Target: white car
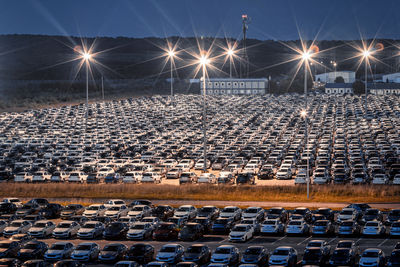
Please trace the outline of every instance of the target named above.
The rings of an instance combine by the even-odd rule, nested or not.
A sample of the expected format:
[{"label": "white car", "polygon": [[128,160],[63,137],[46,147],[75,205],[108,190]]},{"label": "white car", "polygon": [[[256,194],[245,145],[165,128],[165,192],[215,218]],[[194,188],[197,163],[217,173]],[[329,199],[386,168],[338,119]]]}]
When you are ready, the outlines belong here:
[{"label": "white car", "polygon": [[29,235],[33,237],[44,238],[51,235],[56,226],[52,221],[42,220],[43,221],[39,221],[35,222],[33,226],[28,230]]},{"label": "white car", "polygon": [[161,175],[159,173],[153,172],[147,172],[143,173],[140,181],[143,183],[157,183],[157,184],[161,183]]},{"label": "white car", "polygon": [[27,233],[31,227],[32,225],[29,221],[23,220],[13,220],[8,226],[4,228],[3,232],[3,236],[5,237],[9,237],[15,234],[20,234]]},{"label": "white car", "polygon": [[247,207],[242,213],[242,219],[246,219],[253,218],[259,221],[263,220],[265,215],[264,213],[264,209],[260,207]]},{"label": "white car", "polygon": [[151,237],[154,229],[153,225],[151,223],[141,222],[137,222],[133,224],[132,224],[129,229],[127,233],[127,239],[130,240],[143,240]]},{"label": "white car", "polygon": [[190,205],[182,205],[174,212],[174,216],[177,217],[186,217],[188,220],[193,219],[195,218],[197,214],[197,210],[194,206]]},{"label": "white car", "polygon": [[400,174],[396,174],[394,177],[393,182],[392,180],[392,184],[396,185],[400,185]]},{"label": "white car", "polygon": [[149,216],[151,217],[145,217],[141,219],[141,222],[144,222],[149,223],[155,228],[159,225],[160,221],[161,220],[157,217]]},{"label": "white car", "polygon": [[106,210],[106,207],[102,204],[93,204],[86,208],[84,212],[83,211],[83,216],[90,218],[99,216],[103,216]]},{"label": "white car", "polygon": [[337,218],[338,223],[339,222],[351,220],[349,221],[356,221],[357,219],[357,211],[355,209],[351,208],[343,208],[341,212],[339,214]]},{"label": "white car", "polygon": [[309,234],[309,227],[307,223],[303,220],[293,220],[289,221],[286,227],[285,232],[288,235],[305,235]]},{"label": "white car", "polygon": [[234,220],[239,220],[241,217],[242,210],[239,208],[235,206],[226,206],[228,207],[224,207],[220,212],[220,215],[218,215],[222,218],[231,218]]},{"label": "white car", "polygon": [[102,235],[103,232],[105,227],[103,223],[96,221],[88,221],[78,230],[77,235],[77,237],[81,239],[93,239]]},{"label": "white car", "polygon": [[81,172],[71,172],[66,181],[71,182],[75,182],[82,183],[86,182],[87,178],[87,175],[85,173]]},{"label": "white car", "polygon": [[359,261],[359,266],[361,267],[374,266],[384,266],[385,264],[385,257],[384,253],[381,249],[375,248],[367,248],[369,249],[365,249],[363,253],[361,255]]},{"label": "white car", "polygon": [[122,177],[122,182],[125,183],[137,183],[142,176],[142,172],[138,171],[132,171],[125,173]]},{"label": "white car", "polygon": [[382,222],[376,221],[369,221],[367,222],[366,222],[363,228],[362,233],[365,236],[381,236],[385,234],[386,233],[386,229]]},{"label": "white car", "polygon": [[211,173],[202,173],[199,177],[197,181],[199,183],[209,183],[213,184],[217,183],[217,179],[215,175]]},{"label": "white car", "polygon": [[229,236],[229,241],[233,242],[237,241],[241,242],[245,242],[253,237],[254,234],[254,230],[252,226],[245,224],[236,224],[231,230]]},{"label": "white car", "polygon": [[23,204],[20,200],[19,198],[4,198],[2,201],[2,202],[7,203],[11,203],[15,204],[17,208],[19,208],[23,206]]},{"label": "white car", "polygon": [[[204,161],[205,160],[201,159],[197,161],[194,167],[196,171],[197,170],[203,170],[204,168]],[[211,163],[208,159],[206,162],[206,169],[209,169],[211,164]]]},{"label": "white car", "polygon": [[307,182],[307,177],[305,172],[299,172],[296,176],[294,180],[294,183],[297,184],[306,184]]},{"label": "white car", "polygon": [[112,200],[107,200],[109,201],[105,202],[104,206],[107,208],[114,206],[117,206],[126,205],[125,201],[121,199],[110,199]]},{"label": "white car", "polygon": [[135,205],[132,209],[132,210],[128,212],[128,216],[136,218],[138,220],[142,219],[144,217],[150,216],[152,210],[150,206],[144,205]]},{"label": "white car", "polygon": [[50,180],[51,175],[48,173],[44,171],[38,171],[34,173],[32,177],[32,182],[46,182]]},{"label": "white car", "polygon": [[21,173],[17,173],[14,178],[14,182],[18,183],[21,182],[32,182],[32,175],[28,174],[30,173],[24,172],[19,172]]},{"label": "white car", "polygon": [[77,234],[80,228],[80,224],[74,221],[61,221],[54,230],[52,234],[53,237],[56,238],[68,238],[68,239]]},{"label": "white car", "polygon": [[123,205],[116,205],[109,207],[106,211],[104,215],[113,219],[117,219],[123,216],[127,216],[128,212],[128,210],[127,206]]},{"label": "white car", "polygon": [[2,220],[0,220],[0,233],[3,233],[4,229],[8,226],[8,223],[6,221]]},{"label": "white car", "polygon": [[244,167],[243,172],[256,174],[257,172],[258,174],[259,169],[259,165],[254,163],[249,163]]},{"label": "white car", "polygon": [[373,176],[372,183],[373,184],[388,184],[389,182],[389,177],[388,179],[387,175],[383,174],[376,174]]},{"label": "white car", "polygon": [[59,171],[57,171],[52,174],[50,178],[50,182],[62,182],[66,181],[68,177],[67,173]]},{"label": "white car", "polygon": [[265,235],[270,234],[283,234],[285,228],[283,224],[280,220],[281,219],[266,219],[261,225],[261,229],[260,233]]}]

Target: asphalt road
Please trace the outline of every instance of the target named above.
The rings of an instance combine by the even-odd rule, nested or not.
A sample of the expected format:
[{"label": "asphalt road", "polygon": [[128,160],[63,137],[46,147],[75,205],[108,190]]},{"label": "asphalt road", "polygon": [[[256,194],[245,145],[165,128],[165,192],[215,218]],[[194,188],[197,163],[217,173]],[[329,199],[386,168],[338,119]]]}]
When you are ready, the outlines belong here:
[{"label": "asphalt road", "polygon": [[[304,237],[300,236],[299,237],[277,236],[257,236],[245,243],[234,243],[239,249],[242,254],[248,246],[255,245],[261,245],[268,249],[271,253],[277,246],[292,246],[298,251],[298,260],[302,259],[304,249],[308,242],[313,239],[326,240],[331,246],[331,253],[340,240],[354,240],[359,245],[361,253],[365,248],[379,248],[384,251],[385,255],[389,255],[397,242],[400,242],[400,239],[382,238],[377,238],[355,237],[349,238],[327,237],[314,237],[308,236]],[[171,241],[167,242],[155,241],[144,241],[153,245],[157,252],[164,244],[171,243],[177,243],[182,244],[185,248],[196,243],[202,243],[208,245],[213,252],[218,245],[229,244],[233,244],[228,241],[228,236],[224,235],[206,235],[201,239],[194,242],[189,242]],[[101,240],[93,240],[103,248],[107,243],[116,242],[120,242],[128,246],[142,241],[134,242],[136,241],[116,240],[111,241]],[[42,240],[50,245],[60,240],[51,239]],[[87,242],[86,240],[72,239],[71,242],[76,245],[82,242]],[[96,264],[88,264],[87,266],[111,266],[113,265]]]}]

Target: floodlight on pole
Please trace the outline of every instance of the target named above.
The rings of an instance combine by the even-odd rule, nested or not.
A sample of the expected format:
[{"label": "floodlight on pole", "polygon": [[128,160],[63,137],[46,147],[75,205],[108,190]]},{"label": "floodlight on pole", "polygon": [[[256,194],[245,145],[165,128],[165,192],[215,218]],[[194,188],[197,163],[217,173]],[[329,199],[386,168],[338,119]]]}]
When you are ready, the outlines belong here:
[{"label": "floodlight on pole", "polygon": [[173,102],[173,94],[174,96],[173,87],[173,58],[174,58],[176,54],[174,50],[170,50],[168,51],[168,55],[170,62],[170,84],[171,98],[172,104]]},{"label": "floodlight on pole", "polygon": [[230,69],[229,67],[230,73],[230,79],[232,79],[232,65],[233,57],[235,53],[235,51],[231,48],[230,47],[227,51],[227,55],[229,56],[229,65]]},{"label": "floodlight on pole", "polygon": [[[304,83],[305,105],[305,109],[301,112],[303,117],[305,118],[305,140],[306,138],[305,150],[309,151],[308,150],[308,117],[307,113],[308,109],[308,102],[307,95],[308,97],[307,86],[307,69],[309,61],[312,57],[314,54],[319,52],[319,48],[315,45],[312,45],[309,49],[305,50],[301,55],[301,57],[304,63]],[[309,169],[309,153],[307,152],[307,171],[306,175],[307,189],[307,199],[309,199],[310,184]]]},{"label": "floodlight on pole", "polygon": [[85,51],[81,53],[81,58],[85,61],[86,75],[86,113],[85,115],[86,119],[86,123],[87,125],[88,115],[89,106],[88,101],[89,81],[89,65],[90,61],[92,58],[92,54],[87,51]]},{"label": "floodlight on pole", "polygon": [[202,69],[202,74],[203,94],[203,158],[204,162],[203,167],[204,174],[207,170],[207,140],[206,119],[206,66],[210,63],[210,59],[205,55],[203,53],[199,59],[199,63]]}]

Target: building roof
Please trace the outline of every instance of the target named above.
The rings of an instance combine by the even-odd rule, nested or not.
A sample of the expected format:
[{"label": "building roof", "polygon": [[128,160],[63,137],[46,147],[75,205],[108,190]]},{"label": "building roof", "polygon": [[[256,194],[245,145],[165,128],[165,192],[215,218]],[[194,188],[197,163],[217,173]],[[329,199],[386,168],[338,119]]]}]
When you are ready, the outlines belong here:
[{"label": "building roof", "polygon": [[253,82],[268,81],[268,78],[206,78],[206,81],[219,82],[233,82],[238,81],[249,82]]},{"label": "building roof", "polygon": [[380,90],[387,89],[400,89],[400,83],[368,83],[367,85],[368,89],[376,89]]},{"label": "building roof", "polygon": [[353,88],[353,84],[351,83],[327,83],[325,86],[325,88]]}]

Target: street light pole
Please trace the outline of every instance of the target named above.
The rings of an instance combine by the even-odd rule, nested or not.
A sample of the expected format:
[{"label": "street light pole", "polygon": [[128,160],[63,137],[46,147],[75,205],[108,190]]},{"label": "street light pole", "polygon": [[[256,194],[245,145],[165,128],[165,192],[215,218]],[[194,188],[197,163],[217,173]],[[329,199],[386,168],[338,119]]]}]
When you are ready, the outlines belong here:
[{"label": "street light pole", "polygon": [[172,58],[170,58],[170,82],[171,98],[172,103],[173,101],[173,67]]},{"label": "street light pole", "polygon": [[368,92],[367,85],[367,67],[368,63],[367,62],[368,57],[366,54],[365,59],[365,102],[364,106],[365,118],[367,117],[367,96]]},{"label": "street light pole", "polygon": [[307,192],[307,199],[309,199],[310,184],[309,169],[309,162],[308,143],[308,113],[307,115],[308,107],[308,99],[307,76],[307,62],[305,59],[304,64],[304,84],[305,104],[305,142],[305,149],[307,152],[307,167],[306,172]]},{"label": "street light pole", "polygon": [[206,90],[205,71],[205,63],[204,61],[202,65],[203,83],[203,155],[204,161],[203,170],[204,174],[207,170],[207,166],[206,162],[207,158],[207,140],[206,133],[207,135],[206,128]]},{"label": "street light pole", "polygon": [[86,125],[87,127],[88,113],[88,90],[89,84],[88,86],[89,78],[89,59],[86,59],[86,116],[85,114],[86,118]]},{"label": "street light pole", "polygon": [[103,74],[101,77],[102,91],[102,98],[104,102],[104,83]]}]

